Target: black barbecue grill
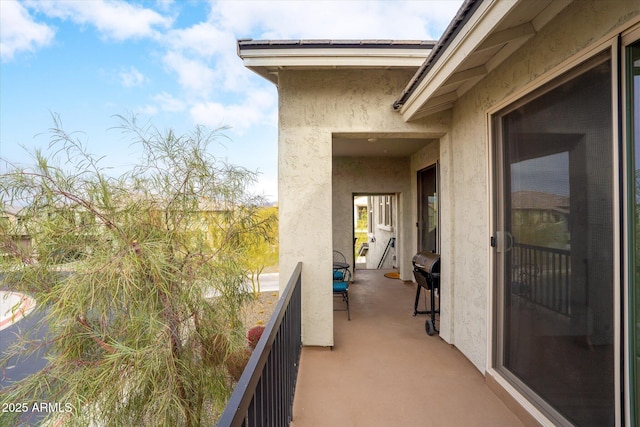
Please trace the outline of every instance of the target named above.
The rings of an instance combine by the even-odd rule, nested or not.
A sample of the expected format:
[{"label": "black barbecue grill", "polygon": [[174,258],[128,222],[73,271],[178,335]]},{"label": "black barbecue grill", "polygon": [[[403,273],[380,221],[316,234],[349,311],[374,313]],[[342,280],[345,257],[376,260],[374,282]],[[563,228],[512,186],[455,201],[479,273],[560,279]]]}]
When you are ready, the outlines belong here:
[{"label": "black barbecue grill", "polygon": [[[435,292],[439,294],[440,286],[440,255],[430,252],[418,252],[412,259],[414,276],[418,284],[417,289],[414,307],[414,317],[418,314],[430,314],[430,318],[425,321],[425,330],[428,335],[432,335],[439,330],[435,328],[436,314],[440,314],[440,306],[439,297],[437,308],[435,302]],[[422,311],[418,310],[418,306],[421,289],[424,289],[430,293],[430,306],[429,310]]]}]

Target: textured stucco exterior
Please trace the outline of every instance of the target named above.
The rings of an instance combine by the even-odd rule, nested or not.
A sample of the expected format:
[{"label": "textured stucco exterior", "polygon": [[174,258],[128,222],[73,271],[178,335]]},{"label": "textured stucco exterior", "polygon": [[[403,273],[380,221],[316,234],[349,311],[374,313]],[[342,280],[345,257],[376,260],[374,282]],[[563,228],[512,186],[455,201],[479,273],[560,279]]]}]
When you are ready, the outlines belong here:
[{"label": "textured stucco exterior", "polygon": [[[334,248],[347,255],[352,266],[352,195],[359,192],[398,193],[398,202],[404,217],[409,218],[416,213],[412,211],[411,178],[408,159],[344,159],[332,157],[332,138],[334,134],[366,133],[373,136],[393,134],[397,137],[433,139],[444,135],[449,126],[449,113],[443,113],[423,121],[407,123],[390,109],[394,99],[410,78],[415,70],[314,70],[305,71],[283,70],[279,72],[279,183],[281,287],[297,261],[303,261],[303,341],[305,345],[333,346],[333,300],[331,288],[332,252]],[[402,262],[400,268],[403,279],[411,279],[410,258],[415,249],[411,227],[399,220],[397,256]],[[355,177],[357,171],[369,176],[368,181]],[[389,181],[375,177],[380,174],[391,174]]]}]

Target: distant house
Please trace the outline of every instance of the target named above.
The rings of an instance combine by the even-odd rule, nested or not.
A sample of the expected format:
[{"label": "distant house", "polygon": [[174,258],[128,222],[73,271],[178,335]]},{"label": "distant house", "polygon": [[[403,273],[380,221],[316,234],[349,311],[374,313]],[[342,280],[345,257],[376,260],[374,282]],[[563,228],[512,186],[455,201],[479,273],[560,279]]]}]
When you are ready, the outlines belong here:
[{"label": "distant house", "polygon": [[341,250],[353,266],[353,195],[388,194],[396,197],[395,254],[401,280],[412,280],[411,257],[419,250],[434,250],[441,254],[442,311],[439,337],[457,347],[485,377],[488,384],[526,423],[548,425],[640,425],[640,257],[635,176],[640,164],[640,3],[636,0],[466,0],[439,42],[371,40],[238,41],[239,54],[247,67],[277,85],[279,97],[279,182],[280,270],[284,281],[299,260],[303,262],[303,343],[312,346],[333,346],[332,249]]},{"label": "distant house", "polygon": [[395,248],[396,230],[394,225],[397,221],[396,214],[396,195],[368,195],[354,197],[354,223],[355,259],[354,264],[356,268],[369,269],[387,269],[394,268],[396,259]]},{"label": "distant house", "polygon": [[[47,233],[39,224],[39,220],[60,221],[79,238],[74,245],[65,244],[61,247],[55,247],[56,239],[45,239],[52,245],[45,250],[48,254],[58,258],[60,263],[71,262],[79,259],[90,249],[93,242],[104,230],[105,225],[96,215],[79,204],[60,205],[48,210],[41,210],[36,213],[36,221],[30,221],[31,229],[25,227],[23,219],[25,215],[34,215],[26,209],[9,206],[0,211],[0,231],[6,234],[7,239],[0,239],[0,245],[4,246],[1,253],[5,256],[21,254],[24,263],[27,257],[37,259],[42,242],[40,233]],[[185,227],[193,241],[215,249],[221,240],[230,238],[224,232],[224,226],[219,226],[232,219],[230,213],[234,207],[227,204],[201,197],[191,211],[180,215]],[[131,199],[121,201],[118,209],[122,210],[123,218],[128,217],[126,211],[134,204],[140,202],[140,212],[145,212],[147,220],[161,222],[167,221],[162,212],[171,204],[168,200],[157,199],[133,193],[129,195]]]},{"label": "distant house", "polygon": [[30,253],[32,246],[31,238],[21,222],[21,208],[12,206],[8,206],[0,212],[0,233],[6,233],[7,239],[0,239],[0,256],[14,256],[18,253],[26,254]]}]

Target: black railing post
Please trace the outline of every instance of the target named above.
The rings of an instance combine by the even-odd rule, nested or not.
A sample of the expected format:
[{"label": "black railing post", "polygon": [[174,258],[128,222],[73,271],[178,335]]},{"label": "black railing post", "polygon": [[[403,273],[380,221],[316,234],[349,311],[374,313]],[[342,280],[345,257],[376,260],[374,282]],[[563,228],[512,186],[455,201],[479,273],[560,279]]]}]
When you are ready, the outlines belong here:
[{"label": "black railing post", "polygon": [[292,418],[293,401],[302,344],[301,335],[301,277],[302,263],[299,262],[296,267],[248,363],[217,425],[218,427],[247,426],[255,427],[288,426]]}]

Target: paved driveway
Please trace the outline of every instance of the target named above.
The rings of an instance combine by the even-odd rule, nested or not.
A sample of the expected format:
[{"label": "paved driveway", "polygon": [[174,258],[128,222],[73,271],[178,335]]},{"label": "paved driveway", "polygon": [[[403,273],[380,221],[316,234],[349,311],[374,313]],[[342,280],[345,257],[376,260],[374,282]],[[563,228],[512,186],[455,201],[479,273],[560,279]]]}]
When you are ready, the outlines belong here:
[{"label": "paved driveway", "polygon": [[[47,362],[43,357],[47,349],[43,348],[37,352],[30,355],[29,357],[17,358],[12,359],[2,371],[0,378],[0,390],[40,370],[46,366]],[[19,335],[31,329],[34,337],[42,337],[47,333],[47,329],[46,325],[37,329],[35,327],[44,315],[43,310],[34,310],[29,314],[0,331],[0,350],[3,351],[16,340]],[[41,421],[48,414],[44,413],[31,413],[30,409],[32,408],[34,403],[41,403],[39,402],[13,402],[26,405],[29,409],[21,419],[20,425],[35,426],[39,425]],[[12,408],[3,408],[7,410]]]}]

